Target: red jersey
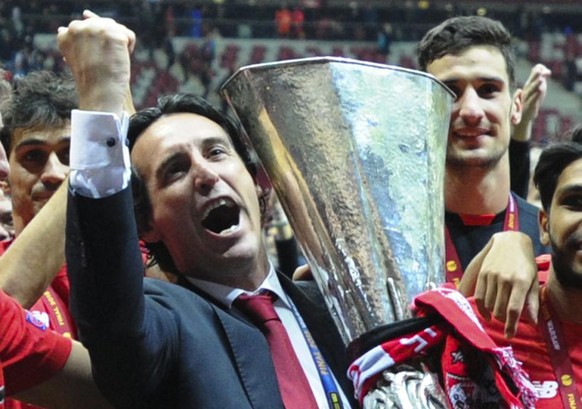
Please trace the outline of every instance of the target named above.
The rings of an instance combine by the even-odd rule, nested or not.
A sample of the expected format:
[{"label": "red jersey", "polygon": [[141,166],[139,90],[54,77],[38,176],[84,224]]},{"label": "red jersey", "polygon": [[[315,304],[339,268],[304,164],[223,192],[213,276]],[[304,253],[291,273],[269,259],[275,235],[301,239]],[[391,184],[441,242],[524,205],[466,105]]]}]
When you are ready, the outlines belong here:
[{"label": "red jersey", "polygon": [[[63,266],[44,293],[34,305],[29,310],[35,317],[41,321],[51,329],[67,337],[76,338],[76,329],[68,307],[70,291],[70,286],[67,275],[66,266]],[[2,255],[14,240],[0,242],[0,255]]]},{"label": "red jersey", "polygon": [[[68,308],[70,290],[70,286],[67,275],[66,266],[63,266],[38,301],[30,308],[29,313],[31,317],[41,323],[46,327],[68,338],[76,338],[76,329]],[[37,407],[25,404],[21,402],[8,399],[6,402],[6,409],[33,409]],[[14,239],[0,242],[0,255],[3,254],[13,241]]]},{"label": "red jersey", "polygon": [[[504,337],[504,323],[492,318],[490,322],[481,321],[487,332],[497,345],[503,346],[507,345],[511,346],[517,359],[523,363],[523,367],[528,374],[535,387],[538,398],[536,408],[551,409],[566,407],[562,402],[559,387],[559,383],[552,365],[544,337],[539,325],[532,324],[523,316],[519,323],[517,332],[515,337],[509,340]],[[573,371],[572,376],[580,396],[582,396],[582,325],[560,321],[561,330],[566,344]],[[542,271],[540,277],[547,276],[547,272]],[[475,303],[471,303],[476,311]]]},{"label": "red jersey", "polygon": [[[62,368],[70,355],[72,344],[71,340],[57,334],[35,318],[31,313],[25,310],[14,300],[0,290],[0,313],[3,319],[2,332],[0,339],[0,357],[1,361],[0,384],[3,397],[14,394],[46,381]],[[4,398],[0,403],[0,408],[4,408]]]},{"label": "red jersey", "polygon": [[[545,408],[552,409],[564,407],[561,401],[559,390],[559,384],[552,366],[545,341],[538,326],[530,323],[525,320],[520,321],[516,336],[510,340],[504,339],[504,324],[492,318],[489,323],[485,323],[486,331],[498,345],[510,345],[513,349],[517,359],[522,362],[524,367],[536,389],[538,400],[536,408]],[[578,391],[582,396],[582,325],[565,322],[560,322],[561,326],[568,349],[569,355],[574,373],[573,375]]]}]

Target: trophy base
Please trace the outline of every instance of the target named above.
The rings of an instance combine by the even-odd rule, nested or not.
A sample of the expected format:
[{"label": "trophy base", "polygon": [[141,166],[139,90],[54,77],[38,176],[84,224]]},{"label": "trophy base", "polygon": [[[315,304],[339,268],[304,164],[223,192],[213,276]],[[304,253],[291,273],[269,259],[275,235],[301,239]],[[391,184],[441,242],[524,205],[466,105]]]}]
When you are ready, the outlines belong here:
[{"label": "trophy base", "polygon": [[[400,364],[384,370],[381,377],[363,398],[362,409],[446,409],[450,408],[449,402],[436,374],[431,371],[431,364],[421,359],[414,359],[404,364]],[[347,348],[347,352],[352,362],[367,352],[389,340],[402,337],[408,334],[419,332],[442,321],[442,317],[435,314],[424,317],[407,319],[376,328],[362,335],[351,342]]]},{"label": "trophy base", "polygon": [[362,409],[451,409],[446,396],[438,381],[438,377],[429,371],[421,365],[420,369],[406,365],[401,365],[383,372],[381,379],[377,381],[375,385],[365,396],[362,403]]}]

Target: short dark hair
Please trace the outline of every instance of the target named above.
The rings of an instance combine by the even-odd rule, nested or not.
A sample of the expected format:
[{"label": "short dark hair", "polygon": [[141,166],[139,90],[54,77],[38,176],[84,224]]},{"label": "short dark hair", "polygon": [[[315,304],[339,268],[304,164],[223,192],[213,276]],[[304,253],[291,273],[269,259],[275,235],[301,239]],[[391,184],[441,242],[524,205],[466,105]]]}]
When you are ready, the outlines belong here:
[{"label": "short dark hair", "polygon": [[457,55],[474,46],[492,46],[497,48],[505,59],[510,88],[515,87],[515,55],[511,43],[511,35],[501,22],[486,17],[476,16],[462,16],[448,19],[442,23],[428,31],[418,45],[417,50],[418,63],[421,70],[426,71],[429,64],[438,59],[448,54]]},{"label": "short dark hair", "polygon": [[[220,125],[226,132],[230,138],[237,153],[241,158],[247,169],[253,178],[257,175],[258,164],[255,154],[246,141],[244,133],[239,123],[227,115],[222,113],[202,98],[193,94],[185,93],[177,93],[159,97],[156,107],[150,107],[136,113],[131,117],[128,130],[129,149],[132,150],[136,142],[146,129],[163,116],[175,113],[191,113],[203,116]],[[138,230],[141,234],[150,227],[152,213],[150,197],[141,175],[132,166],[132,187],[134,202],[134,211]],[[178,273],[169,252],[162,242],[156,243],[145,243],[153,265],[157,262],[164,271]],[[266,197],[259,198],[262,212],[266,206]]]},{"label": "short dark hair", "polygon": [[[582,143],[568,141],[566,142],[560,142],[550,145],[542,151],[535,169],[533,180],[540,194],[541,202],[544,210],[549,213],[553,197],[557,186],[558,180],[565,168],[575,161],[582,158]],[[582,128],[578,128],[577,133],[582,132]]]},{"label": "short dark hair", "polygon": [[70,123],[72,110],[78,108],[78,98],[74,80],[70,74],[58,74],[48,71],[34,71],[14,81],[12,94],[2,106],[2,113],[3,127],[0,133],[0,138],[8,156],[10,153],[14,131],[21,128],[52,127],[63,126]]}]

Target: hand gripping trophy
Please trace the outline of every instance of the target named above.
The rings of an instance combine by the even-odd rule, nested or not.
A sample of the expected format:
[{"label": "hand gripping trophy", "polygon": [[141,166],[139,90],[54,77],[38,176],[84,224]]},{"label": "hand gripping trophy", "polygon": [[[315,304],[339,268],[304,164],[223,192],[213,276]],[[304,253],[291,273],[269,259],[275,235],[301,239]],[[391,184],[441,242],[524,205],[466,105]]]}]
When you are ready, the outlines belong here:
[{"label": "hand gripping trophy", "polygon": [[[287,61],[243,67],[224,84],[222,91],[239,118],[270,179],[352,358],[365,357],[350,368],[359,400],[365,408],[446,408],[452,404],[440,387],[446,380],[438,380],[421,359],[406,359],[402,362],[393,362],[394,352],[407,343],[399,335],[428,329],[438,320],[434,315],[414,316],[409,307],[415,296],[444,284],[444,171],[446,144],[453,95],[442,83],[425,73],[401,68],[346,59],[325,57]],[[371,385],[365,373],[383,361],[391,361]],[[377,348],[386,341],[397,339],[397,348]],[[379,356],[369,366],[369,354]]]}]

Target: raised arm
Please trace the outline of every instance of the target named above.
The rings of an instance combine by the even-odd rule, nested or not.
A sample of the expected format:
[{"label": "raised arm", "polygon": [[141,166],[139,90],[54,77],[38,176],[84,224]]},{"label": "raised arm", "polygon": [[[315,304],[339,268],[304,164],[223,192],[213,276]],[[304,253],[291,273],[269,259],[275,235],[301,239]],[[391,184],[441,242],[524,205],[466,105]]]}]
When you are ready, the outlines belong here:
[{"label": "raised arm", "polygon": [[[130,30],[107,18],[100,18],[93,13],[86,10],[83,14],[86,19],[71,22],[68,27],[59,27],[57,38],[61,52],[70,67],[74,77],[79,95],[79,108],[83,110],[99,111],[117,113],[120,117],[126,104],[130,81],[130,54],[135,44],[135,34]],[[102,35],[105,31],[109,35]],[[107,64],[102,63],[107,60]]]},{"label": "raised arm", "polygon": [[[68,181],[65,181],[49,201],[27,226],[0,258],[0,287],[27,309],[31,307],[40,297],[54,278],[64,263],[66,203]],[[91,87],[92,83],[100,80],[105,73],[99,71],[89,75],[76,75],[77,86],[86,86],[80,91],[81,101],[81,108],[90,109],[109,108],[98,104],[103,95],[107,95],[106,100],[113,105],[117,103],[115,96],[120,95],[121,109],[131,115],[135,112],[128,80],[121,88],[111,81],[102,81],[110,87]],[[61,28],[60,35],[64,47],[68,46],[65,55],[69,63],[89,65],[93,60],[88,58],[102,58],[103,55],[85,44],[82,50],[77,46],[74,50],[69,39],[68,28]],[[136,39],[130,30],[125,30],[121,33],[127,36],[127,47],[131,50]],[[84,11],[84,18],[87,19],[99,16],[89,11]],[[102,92],[101,96],[82,91],[93,90],[97,88]],[[117,24],[111,20],[106,20],[111,25]],[[83,72],[77,69],[76,73]],[[111,46],[116,47],[112,41]],[[72,24],[73,28],[78,24]]]},{"label": "raised arm", "polygon": [[537,64],[532,69],[529,77],[524,85],[523,92],[523,112],[521,121],[512,128],[511,141],[509,147],[511,190],[525,199],[528,194],[530,174],[530,141],[534,122],[539,112],[540,107],[547,93],[547,80],[551,74],[551,71],[541,64]]},{"label": "raised arm", "polygon": [[[77,82],[81,110],[73,111],[71,129],[71,167],[66,228],[67,240],[65,249],[71,285],[71,312],[77,321],[80,337],[91,353],[94,377],[104,395],[118,407],[143,407],[163,379],[167,379],[171,366],[160,364],[162,360],[175,360],[171,349],[173,337],[177,332],[172,324],[172,312],[144,297],[144,267],[140,250],[130,182],[129,150],[127,144],[127,116],[123,113],[125,96],[130,77],[130,51],[135,40],[132,32],[113,20],[92,15],[84,20],[73,21],[66,27],[59,30],[58,39],[60,48]],[[168,332],[159,330],[158,323],[173,327]]]},{"label": "raised arm", "polygon": [[532,69],[530,75],[526,81],[523,88],[523,112],[521,120],[519,124],[515,125],[512,131],[512,138],[517,141],[524,142],[530,140],[533,123],[539,113],[540,107],[547,93],[547,79],[551,76],[551,72],[547,67],[542,64],[536,64]]}]

